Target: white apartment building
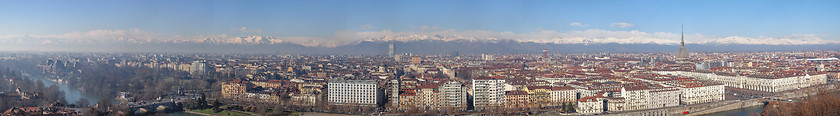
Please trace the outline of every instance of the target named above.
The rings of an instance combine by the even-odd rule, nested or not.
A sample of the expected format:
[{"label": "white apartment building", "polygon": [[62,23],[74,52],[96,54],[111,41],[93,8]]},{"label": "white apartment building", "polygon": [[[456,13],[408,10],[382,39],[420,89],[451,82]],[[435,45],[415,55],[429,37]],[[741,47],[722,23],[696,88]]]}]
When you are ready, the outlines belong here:
[{"label": "white apartment building", "polygon": [[724,85],[684,85],[679,87],[681,92],[680,95],[680,103],[686,105],[696,104],[703,103],[715,102],[724,100]]},{"label": "white apartment building", "polygon": [[680,100],[680,95],[681,91],[677,88],[667,87],[669,88],[660,88],[654,89],[649,91],[649,103],[648,108],[661,108],[666,107],[679,106]]},{"label": "white apartment building", "polygon": [[330,104],[351,105],[376,105],[378,100],[377,97],[377,84],[376,80],[349,80],[333,79],[328,82],[328,101]]},{"label": "white apartment building", "polygon": [[583,114],[593,114],[603,112],[604,107],[603,103],[603,99],[605,99],[601,96],[591,96],[589,97],[584,97],[578,100],[577,103],[576,112]]},{"label": "white apartment building", "polygon": [[459,108],[466,107],[465,102],[466,104],[466,91],[462,83],[455,81],[448,81],[450,82],[442,83],[440,87],[439,98],[439,103],[441,107],[446,108]]},{"label": "white apartment building", "polygon": [[621,92],[619,97],[623,97],[625,103],[624,108],[625,106],[624,110],[636,110],[647,109],[649,104],[649,92],[650,90],[646,87],[629,87],[631,88],[621,87]]},{"label": "white apartment building", "polygon": [[487,109],[494,107],[503,107],[505,100],[505,80],[500,77],[480,77],[472,79],[472,91],[473,95],[472,96],[474,107],[476,110],[480,110]]},{"label": "white apartment building", "polygon": [[550,94],[552,102],[559,104],[566,103],[575,103],[575,102],[577,99],[577,90],[571,87],[565,86],[567,87],[553,87],[551,88],[551,92]]}]

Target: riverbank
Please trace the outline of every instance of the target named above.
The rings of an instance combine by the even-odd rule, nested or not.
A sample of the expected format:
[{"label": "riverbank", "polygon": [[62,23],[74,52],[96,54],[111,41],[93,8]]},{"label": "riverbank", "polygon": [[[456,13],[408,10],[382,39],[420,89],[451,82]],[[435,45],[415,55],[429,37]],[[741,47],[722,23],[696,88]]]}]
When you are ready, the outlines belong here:
[{"label": "riverbank", "polygon": [[764,110],[765,105],[760,105],[758,106],[754,106],[736,109],[729,110],[725,111],[711,113],[699,115],[702,116],[751,116],[755,114],[758,115],[760,115]]},{"label": "riverbank", "polygon": [[711,114],[719,112],[729,111],[739,109],[757,106],[761,106],[764,105],[763,100],[754,99],[752,100],[748,100],[741,102],[737,102],[730,104],[721,106],[714,108],[704,110],[694,113],[688,114],[689,116],[702,115]]},{"label": "riverbank", "polygon": [[96,104],[97,101],[99,101],[101,97],[94,95],[84,93],[84,92],[77,88],[69,86],[67,83],[60,83],[46,79],[45,77],[34,77],[26,73],[24,77],[28,79],[34,80],[35,81],[39,81],[43,82],[45,86],[48,86],[57,85],[62,92],[63,90],[65,99],[68,103],[75,103],[83,98],[87,99],[89,104],[94,105],[92,104]]},{"label": "riverbank", "polygon": [[210,116],[255,116],[252,114],[244,113],[240,112],[227,110],[223,110],[219,112],[215,112],[212,108],[207,108],[209,109],[204,109],[188,110],[184,112],[190,113],[203,115]]}]

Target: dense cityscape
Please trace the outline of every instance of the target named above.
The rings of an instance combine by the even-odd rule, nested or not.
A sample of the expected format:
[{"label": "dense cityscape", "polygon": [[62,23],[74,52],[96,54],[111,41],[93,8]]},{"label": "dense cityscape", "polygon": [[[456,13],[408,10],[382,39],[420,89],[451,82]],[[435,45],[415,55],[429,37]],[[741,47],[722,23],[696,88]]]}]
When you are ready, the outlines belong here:
[{"label": "dense cityscape", "polygon": [[[608,53],[586,54],[550,54],[546,48],[539,54],[422,55],[395,52],[395,46],[390,44],[388,55],[364,56],[248,55],[172,54],[64,53],[6,53],[3,58],[4,68],[3,95],[2,103],[28,104],[33,107],[4,106],[4,115],[59,114],[94,114],[141,115],[199,109],[229,110],[254,115],[291,115],[303,112],[371,115],[444,114],[514,114],[581,115],[604,114],[633,115],[664,115],[703,114],[745,107],[799,102],[817,94],[826,92],[837,93],[834,88],[840,74],[839,52],[830,51],[715,53],[688,53],[684,46],[676,53]],[[29,87],[32,82],[26,78],[36,78],[37,75],[55,83],[63,83],[103,97],[89,105],[88,100],[72,103],[45,92],[43,82],[34,87]],[[27,100],[57,101],[28,103]]]},{"label": "dense cityscape", "polygon": [[243,1],[205,0],[123,0],[113,1],[91,0],[65,1],[34,0],[30,1],[0,1],[0,116],[338,116],[567,116],[590,115],[625,116],[840,116],[840,42],[839,1],[679,0],[621,0],[599,1],[562,0],[497,1],[465,0],[405,0],[385,1],[363,0],[265,0]]}]

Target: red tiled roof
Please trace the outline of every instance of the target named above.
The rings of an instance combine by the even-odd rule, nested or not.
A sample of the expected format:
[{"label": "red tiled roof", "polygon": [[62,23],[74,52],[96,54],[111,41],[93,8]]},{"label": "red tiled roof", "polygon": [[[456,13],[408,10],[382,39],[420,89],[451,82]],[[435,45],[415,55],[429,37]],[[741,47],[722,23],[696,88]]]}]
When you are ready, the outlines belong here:
[{"label": "red tiled roof", "polygon": [[574,90],[574,88],[566,86],[562,86],[564,87],[552,87],[551,89],[552,91],[567,90]]},{"label": "red tiled roof", "polygon": [[527,95],[529,94],[525,91],[522,91],[519,90],[515,91],[507,91],[506,90],[505,95]]}]

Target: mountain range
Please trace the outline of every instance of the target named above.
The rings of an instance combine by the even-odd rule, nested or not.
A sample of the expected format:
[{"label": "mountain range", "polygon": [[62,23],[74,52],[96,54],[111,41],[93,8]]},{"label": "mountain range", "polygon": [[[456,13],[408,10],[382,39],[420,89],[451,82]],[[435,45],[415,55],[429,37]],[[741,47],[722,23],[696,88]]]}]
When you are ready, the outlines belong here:
[{"label": "mountain range", "polygon": [[[625,53],[670,53],[675,52],[679,49],[679,45],[675,44],[649,43],[603,43],[595,42],[573,43],[543,43],[505,39],[486,39],[480,40],[456,36],[445,36],[435,35],[428,37],[386,37],[365,39],[357,43],[332,47],[314,46],[307,46],[268,36],[252,36],[234,37],[226,39],[214,38],[207,38],[202,41],[182,41],[178,42],[156,41],[145,41],[144,43],[128,42],[98,43],[93,42],[81,43],[67,43],[41,44],[21,42],[5,42],[0,44],[8,47],[3,51],[47,51],[100,52],[155,52],[178,53],[235,53],[258,54],[290,54],[323,55],[331,54],[344,55],[383,55],[387,54],[389,43],[394,42],[397,53],[430,54],[460,54],[464,55],[477,54],[540,54],[544,48],[551,53],[593,53],[602,52]],[[784,51],[836,50],[840,50],[840,44],[835,43],[819,44],[793,45],[734,44],[706,43],[702,44],[685,44],[689,52],[751,52]]]}]

